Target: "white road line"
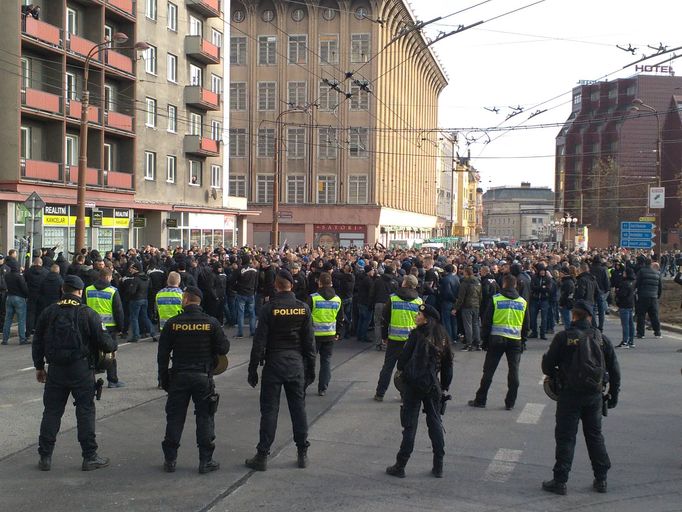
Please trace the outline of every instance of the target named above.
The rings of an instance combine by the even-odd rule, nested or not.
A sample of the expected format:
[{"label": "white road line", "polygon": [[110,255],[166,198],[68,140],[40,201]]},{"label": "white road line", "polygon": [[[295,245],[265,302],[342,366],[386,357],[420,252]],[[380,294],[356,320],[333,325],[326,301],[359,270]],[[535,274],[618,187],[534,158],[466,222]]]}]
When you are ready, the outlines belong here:
[{"label": "white road line", "polygon": [[130,342],[124,342],[126,343],[122,343],[118,345],[118,348],[125,346],[130,344]]},{"label": "white road line", "polygon": [[32,366],[30,367],[23,368],[18,370],[18,372],[25,372],[30,370],[34,370],[36,368]]},{"label": "white road line", "polygon": [[546,407],[545,404],[527,403],[523,409],[521,413],[517,419],[517,423],[524,424],[537,424],[544,409]]},{"label": "white road line", "polygon": [[510,477],[517,464],[521,457],[522,451],[502,448],[498,450],[492,461],[489,465],[482,480],[502,483],[506,482]]},{"label": "white road line", "polygon": [[22,402],[22,405],[25,404],[33,403],[42,401],[44,399],[42,398],[35,398],[37,399],[32,399]]},{"label": "white road line", "polygon": [[0,404],[0,409],[4,409],[13,407],[14,404]]}]

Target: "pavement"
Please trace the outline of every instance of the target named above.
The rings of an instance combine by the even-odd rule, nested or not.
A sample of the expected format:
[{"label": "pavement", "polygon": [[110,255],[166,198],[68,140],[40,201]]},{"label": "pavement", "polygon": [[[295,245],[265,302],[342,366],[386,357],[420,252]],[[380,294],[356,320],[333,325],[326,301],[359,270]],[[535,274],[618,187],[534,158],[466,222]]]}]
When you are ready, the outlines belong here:
[{"label": "pavement", "polygon": [[[522,359],[520,396],[514,411],[504,411],[506,363],[502,361],[490,392],[487,409],[472,409],[465,404],[473,397],[481,374],[484,352],[456,353],[453,395],[444,419],[446,434],[445,478],[437,480],[430,475],[431,453],[423,416],[419,428],[415,452],[407,467],[407,479],[397,479],[384,474],[385,467],[393,463],[400,441],[398,392],[391,387],[382,404],[372,400],[384,354],[356,341],[341,341],[335,346],[333,379],[325,398],[311,392],[307,400],[311,447],[309,468],[298,470],[287,406],[282,404],[277,437],[266,473],[252,472],[243,464],[254,453],[259,431],[258,392],[246,384],[250,338],[234,340],[234,329],[226,330],[232,342],[229,371],[215,378],[221,400],[216,419],[216,459],[222,463],[219,472],[199,475],[194,420],[189,412],[175,474],[162,472],[165,393],[156,388],[156,343],[122,344],[118,354],[120,378],[128,384],[124,389],[106,389],[97,407],[97,436],[100,454],[111,458],[112,466],[93,472],[80,471],[80,449],[76,438],[74,408],[68,404],[50,472],[38,471],[36,444],[42,408],[42,387],[36,382],[28,346],[18,346],[15,338],[0,353],[0,511],[180,511],[184,512],[303,511],[405,512],[410,511],[542,511],[659,512],[682,511],[682,401],[681,396],[682,336],[667,332],[662,339],[638,340],[635,350],[617,350],[623,376],[619,406],[604,419],[604,432],[613,467],[609,475],[609,494],[598,494],[591,491],[592,476],[583,438],[580,432],[567,496],[549,495],[540,489],[541,480],[551,478],[554,449],[553,433],[555,404],[542,392],[540,359],[549,342],[531,339]],[[616,345],[620,340],[618,319],[608,316],[606,332]]]}]

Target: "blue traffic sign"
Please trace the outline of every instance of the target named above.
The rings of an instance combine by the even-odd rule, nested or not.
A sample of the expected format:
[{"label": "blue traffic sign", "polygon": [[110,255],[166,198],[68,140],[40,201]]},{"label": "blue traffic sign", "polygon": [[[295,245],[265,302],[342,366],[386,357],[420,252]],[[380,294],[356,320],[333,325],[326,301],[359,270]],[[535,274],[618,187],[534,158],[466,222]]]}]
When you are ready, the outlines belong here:
[{"label": "blue traffic sign", "polygon": [[651,222],[621,222],[621,230],[620,237],[621,241],[620,246],[624,248],[643,249],[653,248],[655,244],[654,244],[653,240],[655,237],[655,224]]},{"label": "blue traffic sign", "polygon": [[621,247],[625,248],[638,249],[649,249],[654,248],[655,244],[653,240],[637,240],[621,239]]},{"label": "blue traffic sign", "polygon": [[625,232],[638,231],[651,231],[655,228],[655,224],[651,222],[621,222],[621,233]]}]

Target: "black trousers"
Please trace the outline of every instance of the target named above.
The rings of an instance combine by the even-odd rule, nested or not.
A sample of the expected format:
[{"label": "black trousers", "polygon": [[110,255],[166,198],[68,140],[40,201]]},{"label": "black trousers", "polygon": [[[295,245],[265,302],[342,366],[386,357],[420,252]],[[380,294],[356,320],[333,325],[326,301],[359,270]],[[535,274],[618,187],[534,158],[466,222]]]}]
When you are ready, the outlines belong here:
[{"label": "black trousers", "polygon": [[554,479],[559,482],[567,482],[573,460],[579,421],[582,421],[585,440],[595,479],[605,479],[611,464],[606,449],[602,432],[602,394],[582,395],[566,390],[561,393],[557,402],[555,435],[556,447],[554,473]]},{"label": "black trousers", "polygon": [[213,381],[205,372],[171,372],[166,409],[166,417],[167,421],[165,437],[162,446],[164,454],[166,460],[176,460],[190,399],[194,402],[196,425],[196,439],[199,450],[200,461],[206,461],[211,459],[215,446],[214,415],[209,413],[209,403],[207,399],[214,388]]},{"label": "black trousers", "polygon": [[284,389],[291,418],[294,442],[300,448],[308,447],[308,426],[305,405],[305,387],[303,366],[300,354],[282,354],[274,356],[267,360],[262,373],[260,396],[260,410],[261,414],[259,442],[256,449],[262,453],[269,453],[275,438],[280,404],[281,390]]},{"label": "black trousers", "polygon": [[661,329],[659,318],[659,310],[658,299],[654,298],[640,298],[636,303],[635,309],[636,321],[636,330],[637,336],[643,337],[645,334],[645,318],[648,313],[655,335],[660,335]]},{"label": "black trousers", "polygon": [[95,455],[98,447],[96,442],[95,427],[96,413],[94,400],[95,386],[94,371],[90,366],[87,360],[82,359],[68,366],[49,365],[43,398],[44,410],[40,430],[38,451],[41,456],[51,456],[53,452],[65,407],[70,395],[74,398],[76,412],[78,439],[81,446],[82,456],[89,459]]},{"label": "black trousers", "polygon": [[491,345],[487,350],[483,370],[483,374],[479,388],[476,394],[476,401],[480,403],[485,404],[487,400],[487,395],[493,379],[494,374],[503,355],[506,355],[508,366],[508,374],[507,378],[508,388],[507,394],[505,400],[505,405],[511,407],[515,406],[519,385],[519,369],[522,350],[520,341],[509,340],[505,340],[504,344]]},{"label": "black trousers", "polygon": [[417,394],[406,386],[400,412],[401,424],[403,428],[403,437],[397,458],[405,462],[409,459],[414,447],[421,406],[426,414],[426,422],[434,456],[442,459],[444,455],[444,433],[440,413],[440,393],[437,389],[429,395]]},{"label": "black trousers", "polygon": [[380,372],[379,379],[376,390],[377,395],[383,396],[387,390],[390,383],[391,377],[394,369],[406,342],[390,340],[390,338],[387,342],[383,366]]},{"label": "black trousers", "polygon": [[318,390],[323,391],[327,389],[331,378],[331,361],[334,344],[334,336],[329,337],[316,337],[316,343],[317,351],[319,355],[320,365],[318,376]]},{"label": "black trousers", "polygon": [[26,325],[27,335],[31,335],[34,333],[37,319],[40,314],[40,311],[38,306],[40,298],[38,297],[29,297],[27,300],[27,314]]},{"label": "black trousers", "polygon": [[[117,367],[117,361],[114,353],[114,357],[112,357],[110,364],[107,368],[106,372],[107,374],[107,382],[117,383],[119,379],[118,380]],[[117,337],[117,333],[115,329],[106,328],[108,333],[112,339],[112,340],[116,341]]]}]

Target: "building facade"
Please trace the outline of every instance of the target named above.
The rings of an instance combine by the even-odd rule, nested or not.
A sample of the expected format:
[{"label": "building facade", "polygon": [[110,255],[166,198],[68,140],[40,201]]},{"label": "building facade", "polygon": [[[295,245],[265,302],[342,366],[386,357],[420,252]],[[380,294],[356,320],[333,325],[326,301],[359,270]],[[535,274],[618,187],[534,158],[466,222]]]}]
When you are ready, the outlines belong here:
[{"label": "building facade", "polygon": [[419,31],[407,31],[391,43],[393,36],[416,19],[402,0],[369,0],[305,2],[234,0],[231,7],[230,74],[230,194],[247,198],[251,209],[262,211],[249,225],[249,238],[257,245],[269,245],[271,238],[274,184],[278,175],[280,240],[291,245],[307,243],[348,246],[408,238],[429,238],[436,226],[436,180],[437,144],[422,144],[413,127],[437,126],[437,98],[448,82],[441,68]]},{"label": "building facade", "polygon": [[554,217],[554,194],[548,187],[532,187],[530,183],[522,182],[520,187],[500,187],[488,189],[482,196],[483,227],[486,237],[499,239],[512,242],[537,240],[544,241],[550,238],[549,228]]}]

